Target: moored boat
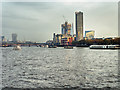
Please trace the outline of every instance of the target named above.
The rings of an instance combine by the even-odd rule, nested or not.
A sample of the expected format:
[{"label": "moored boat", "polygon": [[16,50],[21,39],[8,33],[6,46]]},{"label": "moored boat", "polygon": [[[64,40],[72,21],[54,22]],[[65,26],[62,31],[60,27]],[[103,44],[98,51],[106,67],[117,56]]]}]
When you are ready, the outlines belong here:
[{"label": "moored boat", "polygon": [[92,49],[120,49],[120,45],[90,45],[89,48]]},{"label": "moored boat", "polygon": [[73,46],[64,46],[65,49],[73,49]]},{"label": "moored boat", "polygon": [[57,48],[57,46],[53,45],[49,45],[48,48]]},{"label": "moored boat", "polygon": [[14,47],[13,50],[21,50],[21,47],[17,45],[17,46]]}]

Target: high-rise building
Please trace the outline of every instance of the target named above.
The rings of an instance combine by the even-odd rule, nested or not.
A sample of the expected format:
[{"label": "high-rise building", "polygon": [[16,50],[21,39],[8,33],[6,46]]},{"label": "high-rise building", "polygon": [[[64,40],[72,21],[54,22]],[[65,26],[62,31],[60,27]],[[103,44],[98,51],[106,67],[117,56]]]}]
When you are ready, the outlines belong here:
[{"label": "high-rise building", "polygon": [[55,45],[56,41],[56,36],[54,32],[53,34],[53,42]]},{"label": "high-rise building", "polygon": [[7,38],[6,40],[5,36],[1,36],[1,37],[0,41],[3,42],[7,42]]},{"label": "high-rise building", "polygon": [[57,34],[56,37],[56,44],[59,45],[61,44],[61,40],[63,36],[63,34]]},{"label": "high-rise building", "polygon": [[4,41],[5,37],[6,36],[1,36],[2,40],[2,43]]},{"label": "high-rise building", "polygon": [[83,12],[75,12],[75,16],[76,28],[76,40],[79,41],[83,39]]},{"label": "high-rise building", "polygon": [[71,34],[71,24],[68,23],[68,22],[64,22],[66,23],[61,25],[62,30],[62,34],[67,34],[65,35],[70,34]]},{"label": "high-rise building", "polygon": [[85,31],[85,38],[88,39],[93,39],[95,34],[95,31],[91,30],[89,31]]},{"label": "high-rise building", "polygon": [[74,27],[72,22],[71,34],[72,36],[74,33]]},{"label": "high-rise building", "polygon": [[18,34],[14,33],[12,35],[12,40],[13,42],[17,42],[17,35]]}]

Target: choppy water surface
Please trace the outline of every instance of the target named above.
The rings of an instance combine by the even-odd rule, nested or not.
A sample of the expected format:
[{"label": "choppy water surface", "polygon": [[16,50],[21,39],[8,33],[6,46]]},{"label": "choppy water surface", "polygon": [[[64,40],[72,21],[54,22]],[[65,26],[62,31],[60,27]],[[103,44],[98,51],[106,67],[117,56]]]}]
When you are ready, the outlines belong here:
[{"label": "choppy water surface", "polygon": [[3,52],[2,67],[2,73],[3,87],[17,87],[22,88],[20,87],[27,88],[46,87],[52,88],[55,87],[95,87],[99,88],[104,87],[118,87],[118,51],[116,50],[94,50],[87,48],[80,48],[80,47],[72,49],[56,48],[50,48],[30,47],[22,47],[22,50],[16,51],[9,47],[10,48],[2,48]]}]

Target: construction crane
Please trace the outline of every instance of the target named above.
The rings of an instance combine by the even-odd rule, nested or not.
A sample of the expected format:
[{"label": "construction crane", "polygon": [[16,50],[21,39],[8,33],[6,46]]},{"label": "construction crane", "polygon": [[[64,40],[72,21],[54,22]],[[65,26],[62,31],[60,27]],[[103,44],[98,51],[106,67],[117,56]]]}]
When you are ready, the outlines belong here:
[{"label": "construction crane", "polygon": [[63,18],[66,23],[67,21],[64,15],[63,14]]},{"label": "construction crane", "polygon": [[64,30],[61,32],[64,32],[64,34],[67,34],[68,30],[68,24],[67,26],[68,23],[64,15],[63,14],[63,18],[65,22],[64,27],[63,25]]}]

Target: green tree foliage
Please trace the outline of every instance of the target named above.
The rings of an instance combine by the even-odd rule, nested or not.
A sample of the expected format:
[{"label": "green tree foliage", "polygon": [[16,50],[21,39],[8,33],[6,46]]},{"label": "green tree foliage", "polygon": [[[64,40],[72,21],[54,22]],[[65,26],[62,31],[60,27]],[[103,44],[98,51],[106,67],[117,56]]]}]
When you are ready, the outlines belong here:
[{"label": "green tree foliage", "polygon": [[90,39],[86,40],[74,41],[71,43],[74,45],[86,45],[84,44],[91,45],[95,44],[98,45],[112,45],[119,44],[120,46],[120,38],[116,38],[114,39],[93,39],[95,40]]}]

